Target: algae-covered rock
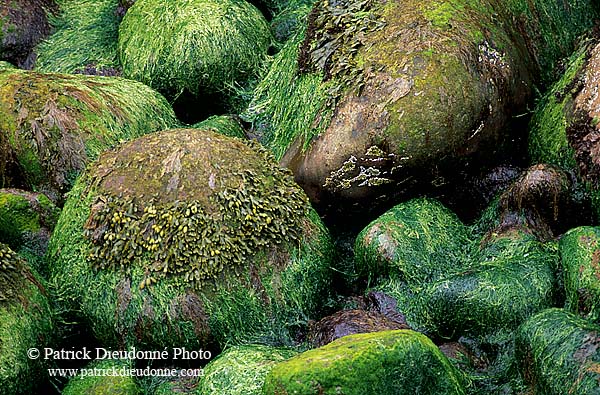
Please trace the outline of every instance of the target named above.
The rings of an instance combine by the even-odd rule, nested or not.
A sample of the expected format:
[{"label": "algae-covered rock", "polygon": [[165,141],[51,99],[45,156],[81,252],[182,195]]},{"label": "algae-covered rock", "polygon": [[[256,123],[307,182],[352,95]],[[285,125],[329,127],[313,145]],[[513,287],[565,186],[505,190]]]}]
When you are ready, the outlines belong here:
[{"label": "algae-covered rock", "polygon": [[275,366],[267,377],[263,391],[264,395],[285,394],[309,395],[328,394],[360,395],[369,394],[389,395],[414,394],[465,394],[464,379],[439,350],[426,336],[409,330],[398,330],[346,336],[323,347],[307,351]]},{"label": "algae-covered rock", "polygon": [[600,196],[598,184],[599,166],[598,142],[600,107],[597,91],[600,85],[600,44],[597,38],[591,38],[583,41],[570,59],[563,77],[553,85],[537,106],[530,124],[529,153],[533,160],[552,164],[575,173],[585,182],[594,202],[596,214],[600,213]]},{"label": "algae-covered rock", "polygon": [[258,345],[250,345],[246,346],[234,347],[225,351],[217,358],[209,363],[204,369],[201,388],[194,393],[200,395],[262,395],[262,388],[266,377],[276,364],[295,356],[299,353],[290,349],[269,347]]},{"label": "algae-covered rock", "polygon": [[118,361],[109,359],[96,361],[82,368],[78,372],[78,376],[72,377],[65,388],[60,392],[64,395],[104,395],[108,394],[115,395],[140,395],[142,393],[135,380],[129,373],[131,366],[129,362],[124,360]]},{"label": "algae-covered rock", "polygon": [[357,272],[369,277],[373,287],[396,298],[411,327],[423,329],[444,337],[457,338],[462,335],[479,336],[516,328],[522,321],[538,311],[551,306],[554,301],[555,274],[558,258],[553,243],[543,244],[523,227],[496,228],[481,237],[464,225],[451,213],[436,201],[417,199],[398,205],[373,222],[359,234],[356,242]]},{"label": "algae-covered rock", "polygon": [[600,327],[573,314],[560,309],[548,309],[532,317],[519,328],[516,344],[517,352],[517,358],[520,362],[525,379],[532,385],[535,393],[550,395],[591,395],[600,393]]},{"label": "algae-covered rock", "polygon": [[119,28],[119,54],[123,67],[123,76],[146,83],[172,99],[185,92],[197,97],[223,91],[233,84],[243,84],[248,77],[254,74],[261,63],[270,44],[271,36],[268,24],[258,9],[243,0],[188,0],[173,2],[165,2],[161,0],[137,1],[127,12]]},{"label": "algae-covered rock", "polygon": [[120,66],[117,54],[118,29],[120,20],[117,10],[119,6],[119,0],[56,0],[58,7],[57,15],[50,20],[54,29],[53,33],[36,48],[37,58],[36,69],[44,72],[75,73],[112,76],[120,74]]},{"label": "algae-covered rock", "polygon": [[457,171],[481,164],[490,165],[516,135],[509,129],[510,117],[525,110],[526,103],[531,99],[538,74],[542,73],[546,82],[555,62],[572,51],[572,40],[592,25],[597,12],[591,0],[558,3],[552,0],[498,2],[490,0],[474,2],[464,0],[424,1],[359,1],[345,0],[336,2],[318,1],[309,16],[307,25],[276,57],[264,80],[257,86],[252,104],[245,114],[263,136],[263,140],[281,162],[293,170],[296,180],[304,187],[312,201],[337,210],[351,209],[353,204],[366,201],[374,208],[399,195],[414,195],[415,191],[447,183]]},{"label": "algae-covered rock", "polygon": [[217,115],[209,117],[205,120],[190,126],[196,129],[211,130],[224,135],[232,137],[236,137],[246,139],[246,135],[244,129],[237,116],[229,115]]},{"label": "algae-covered rock", "polygon": [[54,0],[12,0],[0,2],[0,60],[7,60],[17,65],[21,68],[32,68],[35,61],[35,56],[32,51],[35,46],[50,32],[50,27],[48,21],[48,15],[55,7]]},{"label": "algae-covered rock", "polygon": [[563,271],[566,300],[566,309],[573,313],[578,314],[597,323],[600,323],[600,229],[593,227],[579,227],[563,235],[560,241],[560,251]]},{"label": "algae-covered rock", "polygon": [[53,277],[64,299],[81,312],[101,340],[111,344],[142,344],[147,347],[185,346],[189,349],[209,345],[212,340],[232,344],[259,340],[271,343],[290,343],[295,333],[314,314],[328,293],[331,247],[328,233],[310,207],[304,193],[293,181],[288,171],[279,167],[268,153],[257,144],[221,135],[210,130],[178,129],[148,135],[123,145],[116,151],[106,153],[80,177],[66,204],[50,243],[49,254],[54,261]]},{"label": "algae-covered rock", "polygon": [[36,354],[27,353],[30,349],[35,348],[42,351],[44,347],[51,347],[54,330],[52,320],[52,314],[46,296],[46,292],[34,273],[29,269],[23,259],[19,256],[6,245],[0,243],[0,387],[5,395],[20,394],[33,394],[38,385],[47,377],[47,373],[43,358],[39,359],[29,357]]},{"label": "algae-covered rock", "polygon": [[17,187],[44,192],[54,201],[60,202],[64,192],[68,191],[77,175],[89,161],[95,159],[101,151],[141,135],[177,125],[173,111],[164,98],[154,91],[139,83],[122,79],[42,73],[19,70],[5,70],[0,73],[0,169],[3,187]]}]

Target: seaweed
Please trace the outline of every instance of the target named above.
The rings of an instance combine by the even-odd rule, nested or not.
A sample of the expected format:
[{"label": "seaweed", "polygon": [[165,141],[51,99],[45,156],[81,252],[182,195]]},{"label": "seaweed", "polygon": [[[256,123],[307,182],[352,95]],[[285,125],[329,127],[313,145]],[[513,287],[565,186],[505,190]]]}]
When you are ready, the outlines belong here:
[{"label": "seaweed", "polygon": [[246,139],[246,133],[240,122],[239,117],[232,115],[223,115],[219,116],[212,116],[201,122],[195,124],[190,127],[205,130],[212,130],[227,136],[233,137],[237,137],[242,139]]}]

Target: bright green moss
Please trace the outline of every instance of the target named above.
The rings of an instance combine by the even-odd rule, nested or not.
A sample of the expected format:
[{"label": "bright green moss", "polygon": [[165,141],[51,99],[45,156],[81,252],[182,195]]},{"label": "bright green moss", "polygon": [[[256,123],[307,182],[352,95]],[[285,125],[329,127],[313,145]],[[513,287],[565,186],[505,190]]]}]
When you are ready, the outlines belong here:
[{"label": "bright green moss", "polygon": [[128,10],[119,29],[119,54],[123,67],[124,76],[140,81],[158,90],[172,100],[185,91],[197,97],[207,93],[219,93],[236,84],[243,84],[260,66],[271,42],[271,35],[268,24],[258,9],[245,1],[237,0],[187,0],[175,2],[165,2],[161,0],[138,1]]},{"label": "bright green moss", "polygon": [[131,368],[131,364],[126,361],[102,360],[93,363],[81,369],[80,376],[76,376],[70,379],[69,382],[62,392],[63,395],[104,395],[108,394],[115,395],[139,395],[142,393],[135,382],[135,377],[127,376],[112,375],[113,370],[117,372],[127,370]]},{"label": "bright green moss", "polygon": [[600,388],[598,384],[600,377],[600,349],[598,345],[598,335],[600,327],[573,314],[560,309],[548,309],[532,317],[519,328],[516,341],[517,359],[521,364],[523,376],[532,386],[535,393],[550,395],[561,395],[565,394],[580,395],[598,394]]},{"label": "bright green moss", "polygon": [[268,375],[263,390],[263,394],[270,395],[300,394],[304,395],[333,394],[355,395],[374,394],[384,395],[421,394],[465,394],[464,379],[432,342],[422,334],[407,330],[398,330],[346,336],[320,348],[307,351],[284,362],[278,363]]},{"label": "bright green moss", "polygon": [[119,0],[56,0],[60,10],[56,16],[51,15],[50,22],[54,29],[54,33],[35,48],[38,55],[36,66],[38,70],[45,72],[73,73],[80,72],[89,66],[101,72],[110,70],[111,76],[119,67],[117,52],[118,27],[120,21],[116,12]]},{"label": "bright green moss", "polygon": [[572,230],[561,237],[560,244],[566,299],[566,309],[573,313],[578,314],[596,323],[600,323],[600,229],[591,227],[581,227]]},{"label": "bright green moss", "polygon": [[267,375],[277,363],[284,361],[298,354],[298,352],[291,349],[269,347],[258,345],[250,345],[229,348],[204,368],[202,381],[199,388],[195,393],[199,395],[262,395],[262,388]]}]

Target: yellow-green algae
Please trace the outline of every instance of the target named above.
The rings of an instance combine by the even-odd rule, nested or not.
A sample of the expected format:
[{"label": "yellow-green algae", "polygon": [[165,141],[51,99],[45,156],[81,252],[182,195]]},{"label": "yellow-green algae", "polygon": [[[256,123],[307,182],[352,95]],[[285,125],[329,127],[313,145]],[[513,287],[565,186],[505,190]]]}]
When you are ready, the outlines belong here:
[{"label": "yellow-green algae", "polygon": [[47,374],[43,360],[29,359],[27,353],[30,348],[42,348],[52,346],[54,329],[51,312],[44,289],[37,277],[20,257],[6,245],[0,243],[0,387],[5,395],[22,394],[31,394]]},{"label": "yellow-green algae", "polygon": [[255,73],[263,60],[272,39],[268,24],[259,10],[244,0],[186,0],[174,2],[165,2],[161,0],[138,1],[129,9],[119,28],[119,55],[123,68],[123,76],[140,81],[156,89],[172,99],[186,91],[199,98],[205,94],[222,92],[237,83],[241,84]]},{"label": "yellow-green algae", "polygon": [[91,324],[96,335],[105,342],[165,346],[176,344],[197,347],[216,339],[220,344],[259,341],[289,343],[294,332],[313,315],[328,292],[331,246],[328,233],[287,171],[279,168],[258,145],[221,135],[209,130],[181,129],[152,134],[123,145],[116,151],[107,153],[81,177],[70,194],[50,244],[50,257],[53,261],[53,279],[61,298],[72,308],[80,306],[83,318]]},{"label": "yellow-green algae", "polygon": [[116,11],[120,0],[56,0],[58,7],[58,14],[50,16],[50,22],[54,29],[54,33],[36,47],[37,56],[36,69],[43,72],[73,73],[82,72],[87,66],[92,67],[101,72],[109,70],[115,71],[120,68],[117,52],[118,29],[120,21]]},{"label": "yellow-green algae", "polygon": [[[136,383],[135,377],[123,375],[123,376],[118,375],[120,370],[128,370],[132,368],[131,362],[126,360],[111,360],[110,359],[96,361],[84,367],[83,371],[91,373],[93,369],[97,369],[99,374],[91,374],[84,377],[78,376],[72,377],[61,393],[63,395],[137,395],[143,394]],[[112,374],[116,371],[117,375]]]},{"label": "yellow-green algae", "polygon": [[426,336],[410,330],[397,330],[345,336],[321,348],[310,350],[276,365],[268,375],[263,390],[263,395],[284,395],[288,394],[313,395],[353,395],[376,394],[380,395],[445,394],[466,394],[464,377]]},{"label": "yellow-green algae", "polygon": [[173,111],[165,99],[156,92],[139,83],[123,79],[44,73],[19,70],[5,70],[0,73],[0,153],[2,160],[0,167],[4,187],[20,183],[32,189],[47,192],[49,197],[57,202],[62,200],[61,194],[69,189],[78,173],[83,169],[87,162],[94,159],[104,150],[144,134],[179,125]]},{"label": "yellow-green algae", "polygon": [[520,363],[523,375],[532,387],[533,393],[548,395],[595,395],[600,393],[600,327],[576,315],[561,309],[548,309],[532,317],[519,328],[516,338],[517,359]]},{"label": "yellow-green algae", "polygon": [[192,393],[200,395],[262,395],[262,389],[267,375],[276,364],[298,355],[297,351],[287,348],[278,348],[259,345],[249,345],[229,348],[212,361],[204,368],[203,375],[199,389]]},{"label": "yellow-green algae", "polygon": [[192,128],[208,130],[212,130],[221,134],[232,137],[246,139],[246,135],[244,129],[236,116],[230,115],[216,115],[210,117],[205,120],[191,126]]},{"label": "yellow-green algae", "polygon": [[580,227],[571,230],[561,237],[560,248],[566,298],[566,309],[571,312],[582,316],[598,324],[600,323],[600,229],[595,227]]}]

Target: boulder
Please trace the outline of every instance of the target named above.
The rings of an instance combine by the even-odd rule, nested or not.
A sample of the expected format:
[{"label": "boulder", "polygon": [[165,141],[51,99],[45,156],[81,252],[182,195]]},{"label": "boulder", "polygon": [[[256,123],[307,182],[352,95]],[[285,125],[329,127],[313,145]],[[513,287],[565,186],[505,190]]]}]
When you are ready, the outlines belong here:
[{"label": "boulder", "polygon": [[314,316],[329,293],[332,248],[328,233],[289,173],[276,164],[268,152],[255,143],[221,135],[211,130],[176,129],[151,134],[122,145],[118,150],[106,153],[82,175],[70,194],[49,245],[53,277],[70,309],[78,310],[100,340],[105,344],[139,345],[145,347],[208,347],[216,341],[221,345],[262,341],[272,344],[291,344],[308,319]]},{"label": "boulder", "polygon": [[562,309],[548,309],[532,317],[519,328],[516,339],[517,359],[520,363],[523,376],[532,385],[533,393],[549,395],[590,395],[599,393],[600,363],[600,327]]},{"label": "boulder", "polygon": [[52,347],[55,330],[53,322],[53,314],[48,303],[46,291],[38,277],[19,256],[5,244],[0,243],[0,386],[2,393],[7,395],[35,393],[38,386],[48,377],[47,364],[43,357],[35,358],[35,351],[31,352],[33,348],[43,353],[44,347]]},{"label": "boulder", "polygon": [[397,330],[345,336],[321,348],[310,350],[276,365],[267,376],[263,391],[264,395],[280,395],[293,394],[302,395],[335,394],[353,395],[376,394],[383,395],[420,394],[465,394],[464,377],[451,364],[435,345],[424,335],[408,330]]},{"label": "boulder", "polygon": [[554,64],[572,50],[572,40],[591,26],[598,13],[593,1],[558,3],[552,0],[529,1],[519,0],[506,4],[493,0],[474,3],[462,0],[389,2],[344,0],[335,2],[317,1],[307,20],[307,24],[276,56],[269,71],[256,88],[254,98],[245,115],[280,162],[293,170],[296,180],[307,192],[312,201],[326,210],[342,212],[389,207],[390,203],[452,182],[459,172],[491,165],[513,150],[511,141],[518,137],[518,130],[511,131],[510,119],[524,110],[533,95],[535,83],[549,80]]},{"label": "boulder", "polygon": [[104,150],[141,135],[177,125],[178,123],[170,106],[162,96],[142,84],[124,79],[42,73],[12,69],[0,70],[0,171],[3,187],[16,187],[45,193],[53,201],[61,204],[63,200],[62,194],[68,191],[79,173],[89,161],[93,160]]}]

